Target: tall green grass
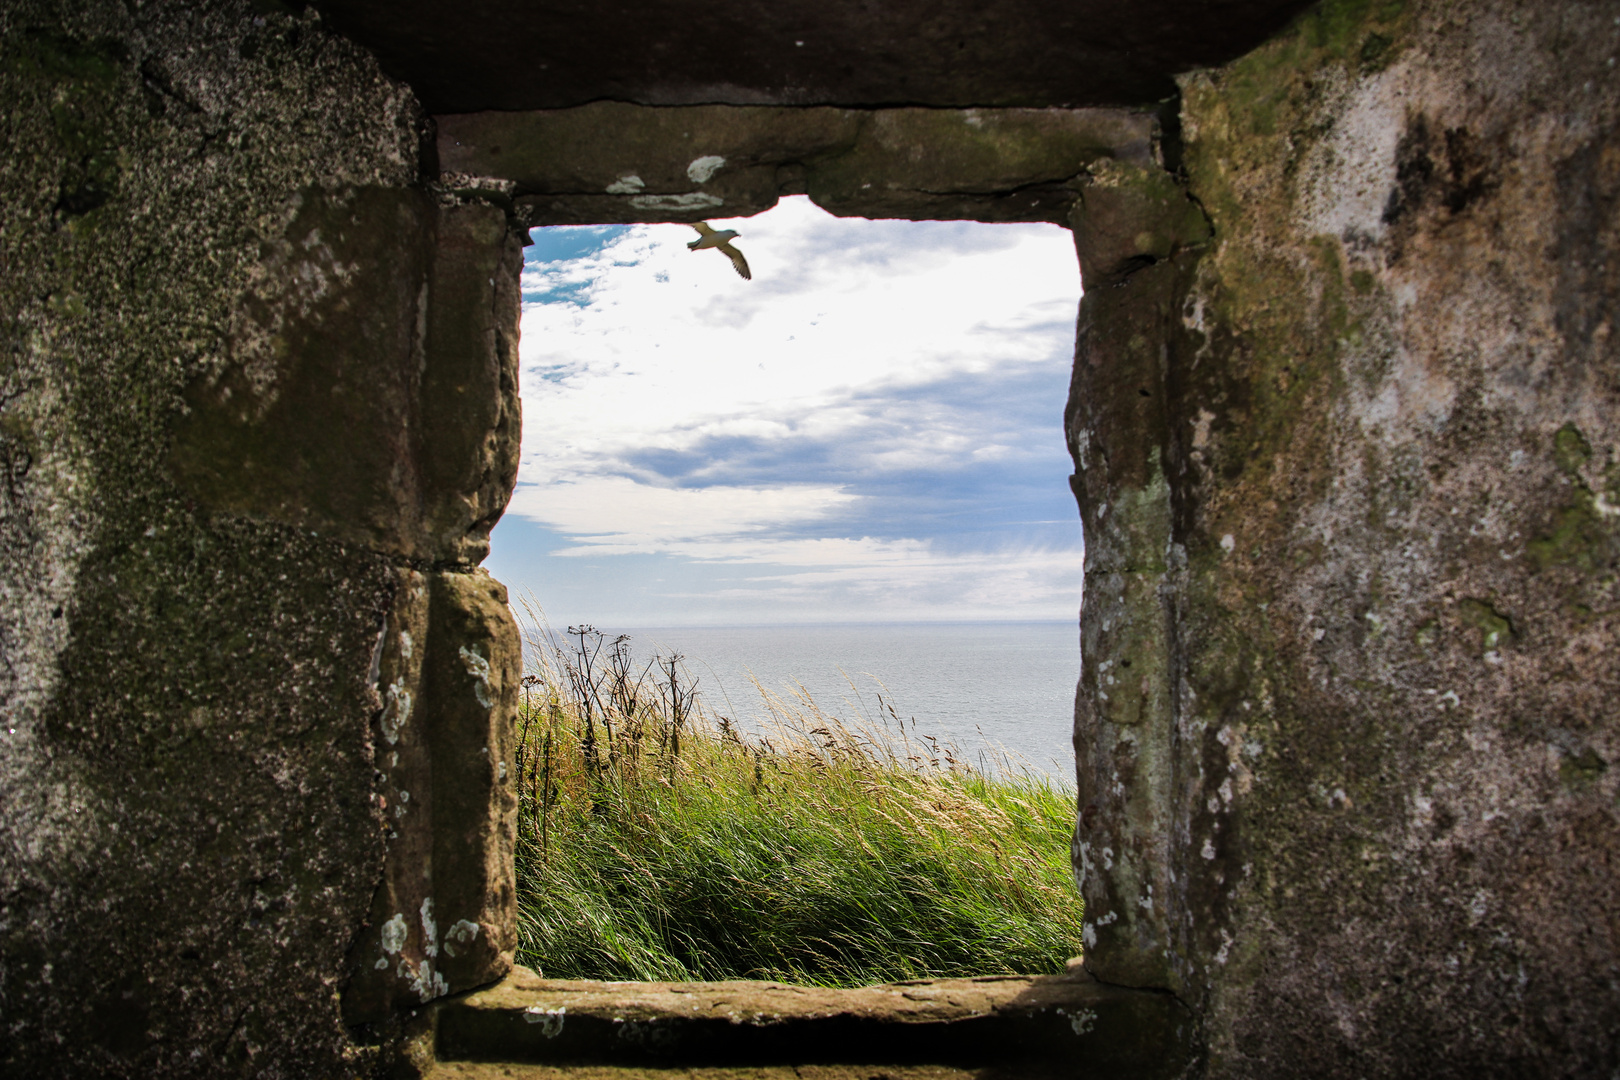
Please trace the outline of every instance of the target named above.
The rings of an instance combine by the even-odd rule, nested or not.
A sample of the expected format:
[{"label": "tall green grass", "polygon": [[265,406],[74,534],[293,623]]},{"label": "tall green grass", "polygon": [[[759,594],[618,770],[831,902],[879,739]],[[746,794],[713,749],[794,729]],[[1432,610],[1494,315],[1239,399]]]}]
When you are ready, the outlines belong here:
[{"label": "tall green grass", "polygon": [[654,980],[761,978],[827,985],[859,985],[920,977],[1055,972],[1080,951],[1081,907],[1067,861],[1073,797],[1031,772],[1003,768],[990,775],[967,766],[951,747],[909,736],[886,701],[886,723],[848,724],[823,712],[808,696],[760,692],[771,724],[753,733],[704,708],[677,655],[637,664],[624,637],[612,641],[584,626],[561,639],[532,640],[519,722],[519,960],[551,977]]}]

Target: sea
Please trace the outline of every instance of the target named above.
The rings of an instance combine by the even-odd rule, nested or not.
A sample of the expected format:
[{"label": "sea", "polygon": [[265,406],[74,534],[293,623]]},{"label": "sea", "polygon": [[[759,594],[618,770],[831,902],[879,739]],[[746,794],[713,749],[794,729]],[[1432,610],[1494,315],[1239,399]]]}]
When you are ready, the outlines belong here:
[{"label": "sea", "polygon": [[598,626],[608,639],[628,633],[632,652],[643,665],[655,655],[680,654],[707,711],[757,731],[769,721],[761,688],[786,697],[807,692],[824,714],[867,725],[904,722],[908,739],[928,737],[953,746],[958,757],[995,774],[1018,769],[1045,776],[1065,789],[1075,787],[1071,736],[1074,695],[1079,668],[1078,628],[1075,622],[906,623],[680,628],[626,628]]}]

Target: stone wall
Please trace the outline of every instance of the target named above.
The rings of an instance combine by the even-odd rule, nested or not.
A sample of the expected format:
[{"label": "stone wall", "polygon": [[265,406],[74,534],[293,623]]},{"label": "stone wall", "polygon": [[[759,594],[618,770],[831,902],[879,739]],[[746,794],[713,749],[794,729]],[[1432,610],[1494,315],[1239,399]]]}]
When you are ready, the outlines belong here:
[{"label": "stone wall", "polygon": [[1620,358],[1613,335],[1620,267],[1620,20],[1611,4],[1332,2],[1246,59],[1183,79],[1183,169],[1202,224],[1145,178],[1102,183],[1087,198],[1127,205],[1149,232],[1077,233],[1087,288],[1070,421],[1088,548],[1078,729],[1082,810],[1075,851],[1086,881],[1089,968],[1106,980],[1171,989],[1203,1015],[1212,1076],[1609,1075],[1620,1062],[1620,866],[1616,636],[1620,533]]},{"label": "stone wall", "polygon": [[[375,1072],[417,1004],[500,976],[513,947],[508,741],[518,647],[502,589],[476,568],[516,474],[517,213],[573,221],[616,193],[649,218],[701,216],[694,194],[749,204],[801,186],[845,211],[1050,217],[1068,207],[1087,287],[1068,422],[1089,549],[1076,735],[1081,798],[1074,853],[1088,903],[1088,967],[1105,982],[1172,991],[1199,1017],[1211,1076],[1609,1074],[1620,1064],[1616,797],[1620,440],[1614,316],[1620,261],[1620,28],[1610,4],[1329,0],[1247,58],[1182,80],[1181,125],[1153,152],[1147,112],[1086,118],[898,109],[805,111],[708,108],[714,135],[737,140],[731,174],[697,179],[683,133],[635,193],[562,128],[533,143],[541,171],[584,164],[577,192],[515,178],[440,186],[426,117],[364,51],[276,3],[132,4],[15,0],[0,9],[0,201],[0,717],[0,1058],[7,1075],[325,1076]],[[945,139],[989,179],[942,191],[937,168],[867,196],[860,170],[904,172]],[[1080,140],[1054,173],[1027,134],[1052,123]],[[998,139],[1030,151],[1014,186],[979,149]],[[670,115],[625,105],[582,108],[640,116],[654,132]]]},{"label": "stone wall", "polygon": [[435,195],[422,181],[427,123],[409,90],[382,76],[365,52],[275,4],[40,3],[0,8],[0,84],[6,152],[0,159],[0,466],[0,1025],[0,1070],[11,1076],[328,1076],[369,1069],[366,1027],[432,995],[489,981],[511,963],[511,889],[503,723],[513,701],[517,641],[501,588],[475,568],[516,474],[516,244],[501,210]]}]

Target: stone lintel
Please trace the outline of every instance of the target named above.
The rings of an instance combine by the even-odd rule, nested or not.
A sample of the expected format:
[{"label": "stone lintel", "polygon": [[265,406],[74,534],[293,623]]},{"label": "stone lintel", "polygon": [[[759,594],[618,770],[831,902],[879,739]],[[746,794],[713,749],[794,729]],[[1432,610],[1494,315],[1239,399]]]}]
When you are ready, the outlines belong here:
[{"label": "stone lintel", "polygon": [[817,204],[842,217],[1065,222],[1079,184],[1101,160],[1146,167],[1157,162],[1157,119],[1150,109],[859,109],[752,106],[653,107],[604,102],[569,109],[437,116],[439,160],[447,185],[505,191],[530,225],[690,221],[751,215],[772,207],[783,194],[808,194]]}]

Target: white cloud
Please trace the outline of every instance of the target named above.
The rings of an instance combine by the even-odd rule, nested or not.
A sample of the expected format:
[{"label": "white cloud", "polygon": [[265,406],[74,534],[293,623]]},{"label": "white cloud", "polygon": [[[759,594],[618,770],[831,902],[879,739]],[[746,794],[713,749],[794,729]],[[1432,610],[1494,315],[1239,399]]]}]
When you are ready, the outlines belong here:
[{"label": "white cloud", "polygon": [[[800,197],[754,218],[712,222],[735,230],[755,276],[744,282],[721,253],[685,249],[695,232],[683,225],[634,226],[585,258],[529,266],[524,291],[553,301],[525,304],[521,350],[525,429],[519,489],[507,514],[542,526],[567,541],[553,556],[647,556],[752,567],[730,584],[686,597],[719,606],[772,597],[785,607],[866,600],[901,618],[929,610],[943,617],[1028,612],[1072,614],[1078,598],[1079,552],[1069,543],[1029,543],[989,528],[1003,508],[955,510],[963,537],[909,530],[886,519],[900,500],[940,502],[972,477],[997,495],[998,468],[1015,477],[1022,462],[1038,464],[1042,483],[1066,502],[1060,417],[1080,281],[1069,233],[1054,226],[878,222],[834,218]],[[998,389],[1032,378],[1043,379],[1039,432],[1024,413],[998,402]],[[1049,512],[1013,514],[1016,524],[1062,516]]]},{"label": "white cloud", "polygon": [[[816,520],[836,505],[853,502],[857,498],[829,485],[805,484],[762,489],[730,487],[684,488],[658,487],[617,476],[585,476],[543,485],[520,483],[507,512],[541,521],[558,523],[579,545],[561,554],[609,554],[667,552],[695,555],[700,548],[712,554],[729,545],[748,544],[747,537],[782,525]],[[753,540],[756,553],[761,542]]]},{"label": "white cloud", "polygon": [[[547,278],[586,287],[589,305],[533,304],[524,313],[525,480],[544,483],[627,449],[687,446],[704,436],[738,432],[741,425],[794,423],[811,434],[834,432],[851,419],[846,401],[853,391],[901,395],[906,388],[964,372],[1002,371],[1051,361],[1054,341],[1066,356],[1071,342],[1079,271],[1065,232],[1054,227],[851,221],[830,216],[802,198],[791,198],[756,218],[715,223],[736,230],[756,276],[752,282],[738,278],[722,254],[685,250],[693,231],[682,225],[637,226],[592,258],[526,274],[526,287]],[[1000,232],[1001,245],[955,256],[940,242],[954,233],[984,229]],[[935,246],[915,244],[922,230],[938,233]]]}]

